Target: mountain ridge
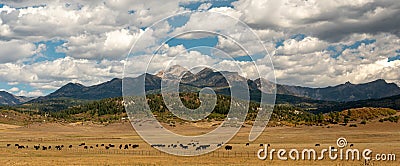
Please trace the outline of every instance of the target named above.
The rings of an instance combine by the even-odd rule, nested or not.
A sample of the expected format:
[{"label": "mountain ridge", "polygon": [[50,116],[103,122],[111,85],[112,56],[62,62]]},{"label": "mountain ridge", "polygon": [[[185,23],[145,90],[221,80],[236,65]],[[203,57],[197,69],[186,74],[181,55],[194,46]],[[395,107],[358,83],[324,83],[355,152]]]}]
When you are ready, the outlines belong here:
[{"label": "mountain ridge", "polygon": [[[263,84],[266,84],[267,89],[261,89],[260,85],[261,79],[257,79],[253,80],[245,78],[235,72],[219,71],[215,71],[209,68],[205,68],[196,73],[192,73],[183,67],[175,65],[173,69],[169,70],[171,73],[160,71],[158,74],[154,75],[146,73],[134,78],[126,77],[126,84],[134,85],[141,82],[145,76],[146,85],[145,87],[146,91],[160,91],[162,77],[167,76],[170,78],[182,77],[180,84],[189,89],[192,87],[196,89],[207,87],[215,88],[220,90],[221,94],[229,94],[229,90],[223,90],[230,87],[227,79],[240,82],[245,80],[250,90],[258,95],[260,92],[269,93],[276,87],[276,93],[282,95],[287,95],[312,99],[313,100],[317,100],[343,102],[372,99],[377,99],[396,95],[400,95],[400,89],[395,83],[387,83],[384,79],[379,79],[367,83],[357,84],[353,84],[349,82],[342,84],[320,88],[315,88],[277,84],[267,81],[263,81]],[[122,96],[122,84],[123,80],[120,78],[114,78],[112,80],[91,86],[86,86],[74,83],[68,83],[47,96],[43,96],[31,101],[32,102],[49,99],[60,98],[69,98],[91,100],[95,100]]]},{"label": "mountain ridge", "polygon": [[10,105],[10,106],[14,105],[18,105],[29,101],[34,98],[22,96],[17,96],[5,91],[0,91],[0,105]]}]

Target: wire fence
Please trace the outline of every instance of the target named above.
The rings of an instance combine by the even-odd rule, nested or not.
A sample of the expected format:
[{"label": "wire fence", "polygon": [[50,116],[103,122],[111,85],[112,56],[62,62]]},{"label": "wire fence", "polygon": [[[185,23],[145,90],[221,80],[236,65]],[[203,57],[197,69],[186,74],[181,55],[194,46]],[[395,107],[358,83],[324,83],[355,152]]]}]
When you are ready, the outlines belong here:
[{"label": "wire fence", "polygon": [[[0,148],[10,153],[17,151],[35,153],[58,153],[67,155],[72,154],[88,154],[121,155],[144,156],[175,156],[158,150],[150,149],[130,149],[128,150],[115,148],[111,149],[96,148],[90,149],[91,148],[86,149],[80,148],[64,148],[60,150],[54,149],[50,149],[44,150],[40,149],[36,150],[32,148],[28,149],[3,148]],[[240,152],[242,151],[227,151],[217,150],[205,154],[201,154],[200,156],[219,157],[225,158],[236,157],[257,157],[257,152],[246,151]],[[179,151],[178,154],[184,156],[200,155],[200,152],[184,151]]]},{"label": "wire fence", "polygon": [[[80,153],[101,154],[115,154],[122,155],[143,156],[174,156],[172,155],[161,151],[155,150],[142,150],[138,149],[134,150],[130,150],[110,149],[68,149],[68,151],[76,153]],[[248,151],[244,152],[236,151],[224,151],[216,150],[218,151],[213,151],[205,154],[201,154],[201,156],[220,157],[226,158],[233,157],[257,157],[257,153],[255,151],[253,152]],[[196,153],[189,151],[181,151],[177,154],[184,156],[198,155],[200,153]]]}]

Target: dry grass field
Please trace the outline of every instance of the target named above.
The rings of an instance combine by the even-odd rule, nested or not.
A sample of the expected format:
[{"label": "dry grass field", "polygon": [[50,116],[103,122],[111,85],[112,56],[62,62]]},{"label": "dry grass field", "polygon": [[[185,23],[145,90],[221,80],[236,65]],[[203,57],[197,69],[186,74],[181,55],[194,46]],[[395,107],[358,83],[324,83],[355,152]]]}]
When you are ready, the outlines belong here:
[{"label": "dry grass field", "polygon": [[[374,153],[394,153],[400,156],[400,124],[388,122],[372,122],[365,125],[358,124],[358,127],[353,127],[336,125],[332,126],[268,127],[265,131],[255,142],[251,142],[249,146],[245,146],[251,126],[245,126],[240,131],[228,144],[233,146],[233,150],[229,152],[222,148],[214,152],[196,157],[182,157],[170,155],[151,148],[135,133],[129,122],[111,124],[106,126],[91,124],[64,124],[54,123],[34,124],[27,126],[0,125],[0,165],[364,165],[364,161],[332,161],[326,158],[321,161],[297,160],[280,161],[274,155],[274,160],[259,160],[255,154],[260,148],[259,143],[270,144],[269,148],[282,149],[290,149],[295,148],[301,150],[307,148],[314,148],[318,151],[329,146],[336,146],[336,140],[340,137],[345,137],[349,144],[354,144],[353,148],[362,150],[366,148],[372,149]],[[189,125],[179,125],[173,129],[190,135],[207,131],[206,124]],[[115,148],[107,150],[103,147],[95,147],[96,144],[139,144],[139,148],[126,150]],[[399,159],[395,161],[372,161],[369,165],[400,165]],[[54,147],[49,150],[36,150],[32,147],[37,144]],[[94,149],[85,149],[78,145],[83,142]],[[19,144],[29,147],[24,149],[19,149],[13,144]],[[54,150],[55,145],[64,145],[63,150]],[[314,146],[320,144],[319,148]],[[72,149],[67,147],[73,145]]]}]

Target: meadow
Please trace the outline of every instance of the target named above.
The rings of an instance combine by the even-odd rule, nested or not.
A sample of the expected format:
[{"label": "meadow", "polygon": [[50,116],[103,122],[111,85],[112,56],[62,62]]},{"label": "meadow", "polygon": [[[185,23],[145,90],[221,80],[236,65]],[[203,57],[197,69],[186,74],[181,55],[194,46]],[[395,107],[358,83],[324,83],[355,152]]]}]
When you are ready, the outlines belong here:
[{"label": "meadow", "polygon": [[[230,151],[226,151],[223,147],[213,152],[195,157],[184,157],[167,154],[159,151],[151,147],[138,136],[129,122],[117,123],[106,125],[101,125],[90,123],[37,123],[26,126],[0,125],[0,165],[365,165],[365,160],[355,161],[337,160],[333,161],[327,158],[323,160],[294,160],[281,161],[274,156],[274,160],[258,160],[256,153],[261,148],[260,144],[270,144],[270,149],[297,149],[314,148],[317,152],[321,149],[336,145],[336,140],[340,137],[346,138],[349,144],[354,144],[352,148],[373,150],[373,154],[379,153],[400,155],[400,123],[374,121],[367,124],[354,127],[335,125],[322,126],[270,127],[266,128],[262,135],[255,142],[249,142],[249,146],[244,145],[248,142],[248,136],[251,126],[245,125],[233,139],[226,144],[234,148]],[[210,129],[204,124],[183,124],[169,129],[192,135],[200,134]],[[368,165],[399,165],[400,161],[369,161]],[[120,144],[138,144],[139,148],[121,149],[117,148]],[[49,150],[36,150],[32,147],[39,144],[43,146],[54,146]],[[117,147],[108,149],[100,146],[96,148],[96,144],[113,144]],[[66,146],[61,150],[53,149],[57,144]],[[14,144],[29,146],[24,149],[18,149]],[[88,146],[94,147],[86,149],[77,145],[84,143]],[[73,145],[72,149],[67,147]]]}]

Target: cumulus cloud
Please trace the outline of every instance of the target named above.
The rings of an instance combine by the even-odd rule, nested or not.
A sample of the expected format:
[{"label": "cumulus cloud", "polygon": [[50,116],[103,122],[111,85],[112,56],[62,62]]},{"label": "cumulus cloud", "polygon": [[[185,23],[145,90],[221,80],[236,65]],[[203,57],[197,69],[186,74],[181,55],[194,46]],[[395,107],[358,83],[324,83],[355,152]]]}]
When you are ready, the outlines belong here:
[{"label": "cumulus cloud", "polygon": [[294,33],[307,33],[318,37],[323,40],[334,41],[338,41],[350,34],[357,33],[367,33],[376,34],[382,32],[388,32],[400,35],[398,28],[400,25],[399,17],[397,17],[400,13],[398,0],[381,0],[345,1],[315,0],[309,0],[305,1],[301,0],[270,0],[266,1],[250,0],[240,0],[234,3],[234,8],[244,14],[240,17],[251,26],[257,29],[270,29],[283,30]]},{"label": "cumulus cloud", "polygon": [[30,91],[30,92],[23,90],[22,90],[17,93],[15,94],[18,96],[24,96],[33,97],[37,97],[45,95],[42,91],[38,90]]},{"label": "cumulus cloud", "polygon": [[283,46],[279,46],[276,51],[275,54],[278,55],[285,55],[302,54],[306,54],[315,52],[319,52],[325,49],[328,45],[328,43],[324,41],[320,41],[318,38],[312,37],[307,37],[299,41],[295,39],[290,39],[283,42]]},{"label": "cumulus cloud", "polygon": [[15,87],[11,88],[7,91],[13,92],[16,92],[20,90],[19,88]]},{"label": "cumulus cloud", "polygon": [[18,60],[32,56],[36,51],[36,46],[33,44],[25,41],[19,40],[4,41],[0,40],[0,63],[14,62]]},{"label": "cumulus cloud", "polygon": [[14,82],[25,83],[35,88],[42,90],[54,90],[69,82],[77,82],[89,85],[100,83],[116,77],[122,78],[123,61],[114,61],[104,60],[100,62],[84,59],[77,59],[70,57],[66,57],[51,61],[44,61],[28,65],[22,64],[14,64],[8,63],[4,64],[0,64],[0,80],[6,82]]}]

